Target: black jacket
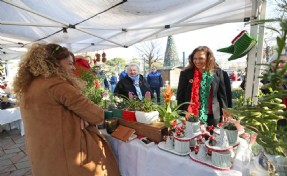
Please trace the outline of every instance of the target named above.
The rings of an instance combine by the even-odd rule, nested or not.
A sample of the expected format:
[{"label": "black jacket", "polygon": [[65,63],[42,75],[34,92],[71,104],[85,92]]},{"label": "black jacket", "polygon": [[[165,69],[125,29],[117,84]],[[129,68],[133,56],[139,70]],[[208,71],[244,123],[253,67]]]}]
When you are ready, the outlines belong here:
[{"label": "black jacket", "polygon": [[[129,92],[133,92],[135,94],[133,95],[137,95],[135,87],[134,87],[132,79],[127,75],[123,78],[123,79],[118,82],[116,86],[114,91],[114,95],[122,95],[128,98],[129,94]],[[141,90],[142,96],[144,97],[146,92],[149,91],[151,91],[149,86],[145,79],[144,79],[142,75],[140,75],[139,80],[139,86]]]},{"label": "black jacket", "polygon": [[[212,98],[212,107],[214,119],[220,119],[222,112],[221,108],[227,108],[228,106],[226,91],[224,79],[224,76],[222,70],[218,68],[219,69],[216,69],[213,75],[212,90],[213,93]],[[191,97],[192,85],[193,83],[188,82],[191,78],[192,80],[194,76],[194,69],[191,69],[187,70],[181,71],[178,85],[177,95],[177,99],[179,105],[180,104],[184,102],[190,102]],[[189,105],[186,105],[181,107],[182,110],[187,110],[188,106]]]},{"label": "black jacket", "polygon": [[223,70],[222,70],[224,78],[225,85],[227,98],[228,106],[228,108],[232,108],[232,93],[230,79],[227,72]]}]

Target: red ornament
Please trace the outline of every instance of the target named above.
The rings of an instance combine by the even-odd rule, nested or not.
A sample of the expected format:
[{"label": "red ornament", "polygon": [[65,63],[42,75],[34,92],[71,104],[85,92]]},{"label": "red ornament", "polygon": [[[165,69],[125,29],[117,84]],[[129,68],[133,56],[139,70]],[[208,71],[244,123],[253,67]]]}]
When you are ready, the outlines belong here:
[{"label": "red ornament", "polygon": [[214,136],[210,136],[209,139],[209,141],[211,141],[215,139],[215,137]]},{"label": "red ornament", "polygon": [[212,150],[208,149],[207,153],[210,157],[212,154]]},{"label": "red ornament", "polygon": [[197,154],[199,150],[199,145],[196,145],[194,148],[195,154]]},{"label": "red ornament", "polygon": [[223,123],[218,123],[217,125],[218,127],[222,127],[223,125]]}]

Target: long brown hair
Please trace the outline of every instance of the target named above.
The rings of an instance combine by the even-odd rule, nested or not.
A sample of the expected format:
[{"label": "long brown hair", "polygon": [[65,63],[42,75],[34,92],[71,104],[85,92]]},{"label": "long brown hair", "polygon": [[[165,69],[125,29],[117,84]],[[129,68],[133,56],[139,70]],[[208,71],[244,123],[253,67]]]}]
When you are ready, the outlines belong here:
[{"label": "long brown hair", "polygon": [[210,48],[209,48],[206,46],[200,46],[196,48],[195,48],[191,54],[190,54],[188,58],[189,62],[189,65],[184,69],[187,70],[191,69],[195,67],[193,61],[194,56],[196,52],[201,51],[205,52],[207,60],[206,67],[206,71],[212,71],[217,68],[217,65],[216,64],[214,55]]},{"label": "long brown hair", "polygon": [[46,78],[51,77],[58,76],[64,80],[69,81],[73,86],[82,90],[84,86],[82,82],[75,77],[71,75],[64,70],[59,63],[60,60],[68,58],[71,55],[68,49],[57,44],[34,44],[23,57],[19,65],[19,69],[14,81],[13,85],[14,91],[16,95],[18,100],[20,100],[21,96],[25,93],[28,88],[33,80],[41,76]]}]

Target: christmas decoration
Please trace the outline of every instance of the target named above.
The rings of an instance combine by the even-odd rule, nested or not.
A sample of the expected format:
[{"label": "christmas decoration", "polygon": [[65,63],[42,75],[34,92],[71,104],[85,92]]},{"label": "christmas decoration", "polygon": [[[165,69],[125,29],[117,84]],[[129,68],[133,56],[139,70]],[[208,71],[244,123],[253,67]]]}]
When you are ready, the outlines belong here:
[{"label": "christmas decoration", "polygon": [[164,66],[173,66],[171,67],[179,65],[179,61],[178,54],[177,52],[175,43],[172,36],[168,36],[167,45],[165,53],[164,62]]}]

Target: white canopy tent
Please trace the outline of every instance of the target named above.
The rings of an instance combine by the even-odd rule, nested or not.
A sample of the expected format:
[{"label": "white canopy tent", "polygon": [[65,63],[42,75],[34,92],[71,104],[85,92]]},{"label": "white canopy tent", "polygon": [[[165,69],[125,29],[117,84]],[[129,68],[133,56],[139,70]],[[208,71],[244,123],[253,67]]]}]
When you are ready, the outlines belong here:
[{"label": "white canopy tent", "polygon": [[[266,13],[260,13],[262,5],[267,2],[260,0],[153,0],[60,0],[51,0],[47,1],[41,0],[0,0],[0,60],[18,59],[21,52],[25,48],[36,42],[51,43],[58,43],[74,52],[86,52],[118,47],[128,47],[142,41],[154,39],[212,26],[220,24],[238,22],[246,22],[252,19],[261,19]],[[256,62],[261,64],[263,31],[257,25],[253,25],[250,33],[259,40],[258,44],[249,54],[247,87],[246,97],[252,97],[258,91],[258,80],[254,73],[259,74],[259,70],[254,70]],[[63,37],[63,32],[67,32],[65,37]]]},{"label": "white canopy tent", "polygon": [[[258,9],[258,0],[174,0],[92,0],[74,0],[70,1],[66,0],[51,0],[47,1],[41,0],[0,0],[0,59],[7,60],[17,58],[17,52],[14,48],[25,48],[35,42],[58,43],[67,47],[74,52],[80,52],[93,51],[117,47],[128,47],[142,41],[158,38],[220,24],[227,23],[249,21],[257,16],[257,11],[252,11],[252,7]],[[63,31],[67,31],[68,38],[63,37]]]}]

